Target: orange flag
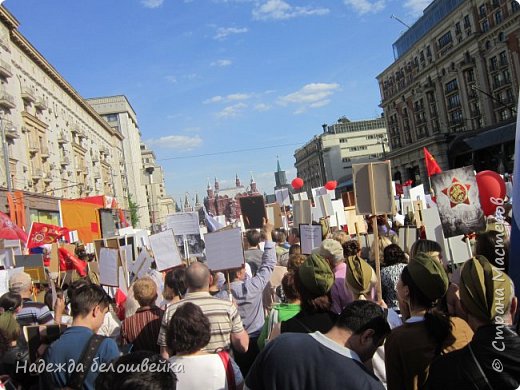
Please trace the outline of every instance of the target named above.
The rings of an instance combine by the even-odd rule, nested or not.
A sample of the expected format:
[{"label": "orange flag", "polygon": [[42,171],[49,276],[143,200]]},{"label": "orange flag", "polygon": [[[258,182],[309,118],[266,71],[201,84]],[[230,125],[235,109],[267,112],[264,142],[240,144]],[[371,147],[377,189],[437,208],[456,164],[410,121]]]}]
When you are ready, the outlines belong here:
[{"label": "orange flag", "polygon": [[434,158],[427,149],[426,147],[423,148],[425,159],[425,161],[428,177],[430,177],[434,175],[442,172],[442,170]]}]

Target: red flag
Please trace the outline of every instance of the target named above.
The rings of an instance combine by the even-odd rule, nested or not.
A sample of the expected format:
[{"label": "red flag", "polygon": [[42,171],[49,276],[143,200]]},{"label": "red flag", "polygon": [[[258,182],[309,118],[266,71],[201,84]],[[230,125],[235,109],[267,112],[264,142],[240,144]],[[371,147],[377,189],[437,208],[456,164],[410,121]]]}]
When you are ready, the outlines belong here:
[{"label": "red flag", "polygon": [[125,319],[125,304],[127,299],[127,295],[125,293],[122,289],[118,288],[114,297],[116,305],[118,310],[117,311],[118,318],[122,321]]},{"label": "red flag", "polygon": [[76,270],[81,277],[85,277],[87,274],[87,262],[81,260],[74,255],[69,252],[64,248],[58,248],[58,251],[60,263],[60,271],[69,271]]},{"label": "red flag", "polygon": [[20,240],[27,243],[27,234],[19,227],[14,223],[11,220],[6,214],[0,212],[0,239],[13,240]]},{"label": "red flag", "polygon": [[66,228],[62,228],[58,226],[47,224],[33,222],[29,235],[27,246],[28,248],[32,248],[44,245],[45,244],[50,244],[55,242],[61,237],[68,233],[70,231]]},{"label": "red flag", "polygon": [[428,177],[430,177],[434,175],[442,172],[442,170],[434,158],[427,149],[426,147],[423,148],[425,159],[425,161]]}]

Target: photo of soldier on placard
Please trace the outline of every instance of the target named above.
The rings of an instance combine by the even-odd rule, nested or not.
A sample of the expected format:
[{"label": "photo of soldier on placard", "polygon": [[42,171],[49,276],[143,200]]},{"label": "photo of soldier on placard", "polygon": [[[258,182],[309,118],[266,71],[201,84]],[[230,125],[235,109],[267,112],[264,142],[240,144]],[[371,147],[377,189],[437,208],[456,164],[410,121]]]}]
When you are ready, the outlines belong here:
[{"label": "photo of soldier on placard", "polygon": [[432,186],[434,190],[438,209],[445,237],[447,238],[480,231],[485,229],[485,217],[480,204],[478,187],[472,165],[468,167],[460,168],[446,171],[431,177]]}]

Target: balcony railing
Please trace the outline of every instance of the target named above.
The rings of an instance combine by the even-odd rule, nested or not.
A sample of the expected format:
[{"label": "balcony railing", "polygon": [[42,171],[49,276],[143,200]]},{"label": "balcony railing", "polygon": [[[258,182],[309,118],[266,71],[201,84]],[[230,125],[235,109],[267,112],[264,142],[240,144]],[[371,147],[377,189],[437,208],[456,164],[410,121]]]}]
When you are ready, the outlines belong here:
[{"label": "balcony railing", "polygon": [[5,91],[1,90],[0,91],[0,107],[6,108],[10,110],[16,107],[14,97]]},{"label": "balcony railing", "polygon": [[11,77],[12,77],[12,70],[11,65],[6,62],[7,61],[0,60],[0,75],[6,78]]},{"label": "balcony railing", "polygon": [[21,94],[22,99],[29,102],[35,102],[36,100],[36,96],[34,90],[30,87],[22,87]]},{"label": "balcony railing", "polygon": [[43,98],[37,98],[35,102],[34,103],[35,108],[38,110],[42,111],[47,109],[48,108],[47,104]]}]

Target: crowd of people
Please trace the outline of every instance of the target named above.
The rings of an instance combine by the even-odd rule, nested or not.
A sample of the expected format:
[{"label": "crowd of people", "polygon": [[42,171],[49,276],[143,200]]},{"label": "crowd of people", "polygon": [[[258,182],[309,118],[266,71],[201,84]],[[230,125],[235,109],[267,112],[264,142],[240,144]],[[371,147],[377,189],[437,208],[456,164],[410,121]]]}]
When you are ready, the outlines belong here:
[{"label": "crowd of people", "polygon": [[[123,316],[106,289],[87,276],[59,288],[50,288],[38,299],[30,275],[18,271],[8,281],[9,291],[0,297],[0,379],[4,388],[21,389],[310,389],[387,389],[391,390],[442,389],[487,389],[503,390],[520,388],[520,340],[516,327],[517,300],[512,279],[507,275],[509,258],[508,243],[502,232],[491,230],[476,236],[471,259],[455,259],[456,265],[446,263],[439,243],[425,239],[417,240],[408,252],[399,246],[391,229],[384,230],[380,248],[380,290],[373,250],[363,251],[358,241],[343,231],[324,232],[321,245],[310,254],[301,254],[298,229],[275,229],[267,221],[262,231],[252,230],[245,232],[245,265],[238,269],[215,272],[199,261],[191,262],[162,274],[154,270],[134,281],[130,287]],[[37,325],[45,337],[50,325],[58,325],[62,333],[52,342],[43,340],[35,358],[31,356],[27,329]]]}]

